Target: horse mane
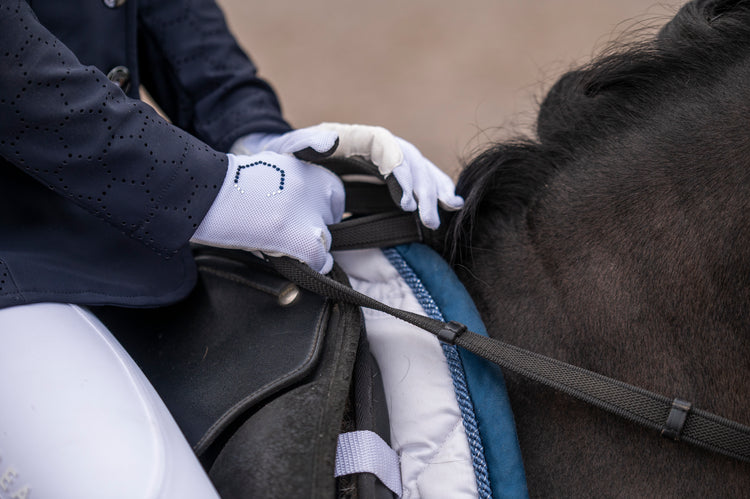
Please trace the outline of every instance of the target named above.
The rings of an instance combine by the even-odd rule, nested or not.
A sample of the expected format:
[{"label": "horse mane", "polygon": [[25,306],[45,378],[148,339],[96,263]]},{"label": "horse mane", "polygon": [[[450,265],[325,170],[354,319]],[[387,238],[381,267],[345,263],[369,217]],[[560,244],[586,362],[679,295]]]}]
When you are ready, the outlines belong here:
[{"label": "horse mane", "polygon": [[456,191],[465,198],[465,206],[449,222],[446,238],[447,253],[454,262],[469,256],[472,247],[482,246],[487,233],[486,224],[503,227],[523,222],[524,215],[535,202],[540,191],[550,177],[570,163],[593,154],[615,135],[634,129],[648,117],[652,117],[654,109],[667,101],[673,103],[673,110],[664,112],[662,119],[670,120],[691,102],[680,103],[686,94],[709,88],[721,74],[748,56],[750,45],[750,1],[696,0],[682,7],[676,16],[651,39],[626,42],[616,42],[591,63],[563,75],[550,89],[540,105],[535,130],[537,135],[494,144],[470,161],[461,173]]}]

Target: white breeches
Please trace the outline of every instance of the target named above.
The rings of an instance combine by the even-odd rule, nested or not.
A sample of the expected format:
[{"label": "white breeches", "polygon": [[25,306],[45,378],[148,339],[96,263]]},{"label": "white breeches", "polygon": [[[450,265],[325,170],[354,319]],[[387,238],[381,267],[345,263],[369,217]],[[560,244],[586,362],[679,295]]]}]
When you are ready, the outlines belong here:
[{"label": "white breeches", "polygon": [[58,499],[121,498],[125,499],[158,498],[201,499],[218,497],[206,474],[162,401],[135,363],[101,322],[88,311],[73,305],[44,303],[0,309],[0,499],[49,498]]}]

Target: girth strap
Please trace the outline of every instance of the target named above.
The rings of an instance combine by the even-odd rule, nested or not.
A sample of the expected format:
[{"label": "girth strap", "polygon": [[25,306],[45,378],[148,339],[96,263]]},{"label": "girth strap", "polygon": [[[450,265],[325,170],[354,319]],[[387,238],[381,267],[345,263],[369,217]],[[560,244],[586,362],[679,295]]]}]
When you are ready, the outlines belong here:
[{"label": "girth strap", "polygon": [[398,497],[402,496],[401,474],[398,455],[380,436],[373,432],[365,430],[339,434],[337,445],[335,471],[336,477],[352,474],[363,473],[372,473]]},{"label": "girth strap", "polygon": [[303,288],[331,299],[384,312],[430,332],[443,341],[457,345],[498,365],[631,421],[664,433],[671,438],[676,438],[700,447],[743,461],[750,461],[750,427],[735,422],[693,407],[681,400],[675,410],[674,400],[602,375],[474,333],[459,323],[447,323],[386,305],[316,272],[306,265],[287,257],[268,258],[280,273]]}]

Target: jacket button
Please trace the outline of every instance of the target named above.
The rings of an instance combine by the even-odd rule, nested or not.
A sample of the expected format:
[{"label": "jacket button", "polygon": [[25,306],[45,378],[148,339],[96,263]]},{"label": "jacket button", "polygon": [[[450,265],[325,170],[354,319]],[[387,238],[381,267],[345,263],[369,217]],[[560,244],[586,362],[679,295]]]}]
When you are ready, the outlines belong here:
[{"label": "jacket button", "polygon": [[130,72],[128,68],[124,66],[117,66],[112,68],[107,75],[108,79],[115,83],[126,93],[130,90],[131,77]]},{"label": "jacket button", "polygon": [[119,7],[124,4],[127,0],[103,0],[103,3],[109,8],[113,9]]}]

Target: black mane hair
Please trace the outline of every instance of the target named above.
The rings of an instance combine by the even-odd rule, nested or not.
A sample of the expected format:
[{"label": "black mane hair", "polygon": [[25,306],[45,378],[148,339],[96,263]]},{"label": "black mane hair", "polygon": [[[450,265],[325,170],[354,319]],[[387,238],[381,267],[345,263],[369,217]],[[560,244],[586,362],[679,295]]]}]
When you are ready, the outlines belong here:
[{"label": "black mane hair", "polygon": [[[615,45],[590,64],[562,76],[549,91],[540,106],[536,126],[536,138],[524,138],[493,145],[469,162],[459,179],[456,191],[466,199],[465,207],[452,218],[447,229],[447,252],[455,262],[468,257],[472,247],[481,247],[488,231],[484,225],[503,226],[521,223],[541,189],[552,175],[573,161],[593,154],[613,137],[643,124],[645,118],[664,103],[684,99],[683,108],[690,105],[689,95],[709,91],[713,82],[750,53],[750,2],[745,0],[724,1],[696,0],[682,7],[676,16],[650,40]],[[661,115],[663,120],[685,119],[678,103]],[[494,219],[478,217],[478,213],[494,213]]]}]

